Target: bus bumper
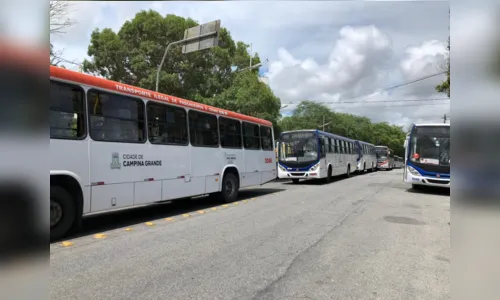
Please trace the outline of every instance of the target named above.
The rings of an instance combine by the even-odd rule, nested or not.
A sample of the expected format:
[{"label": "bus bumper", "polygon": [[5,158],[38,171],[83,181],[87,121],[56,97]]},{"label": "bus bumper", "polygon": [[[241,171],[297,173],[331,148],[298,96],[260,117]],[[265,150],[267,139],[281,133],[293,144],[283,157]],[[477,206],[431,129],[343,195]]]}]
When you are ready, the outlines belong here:
[{"label": "bus bumper", "polygon": [[430,177],[418,176],[411,174],[408,170],[404,181],[407,183],[413,184],[430,186],[439,187],[450,188],[450,179],[446,178],[447,179],[442,179],[434,177]]},{"label": "bus bumper", "polygon": [[387,163],[383,164],[377,164],[377,168],[380,169],[389,169],[389,164]]},{"label": "bus bumper", "polygon": [[294,171],[290,172],[286,171],[282,171],[279,167],[278,172],[278,178],[283,179],[315,179],[320,178],[320,171],[319,169],[315,171]]}]

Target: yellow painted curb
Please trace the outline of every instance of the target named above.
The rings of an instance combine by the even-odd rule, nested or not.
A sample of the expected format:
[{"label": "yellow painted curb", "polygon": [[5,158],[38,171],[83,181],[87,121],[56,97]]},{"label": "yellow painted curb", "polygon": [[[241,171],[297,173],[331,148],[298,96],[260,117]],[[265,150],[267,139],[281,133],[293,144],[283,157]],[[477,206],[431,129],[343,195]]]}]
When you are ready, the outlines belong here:
[{"label": "yellow painted curb", "polygon": [[65,241],[60,244],[64,247],[68,247],[73,245],[73,243],[69,241]]}]

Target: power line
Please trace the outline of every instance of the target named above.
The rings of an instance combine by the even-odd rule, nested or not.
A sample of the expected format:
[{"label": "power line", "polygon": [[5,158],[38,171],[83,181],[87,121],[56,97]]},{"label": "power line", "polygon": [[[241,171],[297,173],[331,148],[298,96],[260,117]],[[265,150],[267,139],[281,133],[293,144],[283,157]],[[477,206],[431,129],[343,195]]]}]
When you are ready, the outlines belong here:
[{"label": "power line", "polygon": [[[387,91],[419,82],[436,76],[442,75],[447,73],[446,71],[442,71],[442,72],[435,73],[427,76],[421,77],[411,81],[404,82],[399,84],[376,90],[374,92],[360,96],[344,99],[345,100],[349,100],[362,99],[375,96],[374,94],[378,92],[379,93],[385,91]],[[415,100],[410,100],[413,101],[431,101],[435,99],[413,99]],[[327,103],[342,103],[340,102],[328,102],[324,101],[322,102],[317,102],[318,104]],[[293,103],[287,103],[284,105],[297,105],[299,104]],[[449,100],[449,98],[442,98],[444,100]],[[355,103],[362,103],[360,102],[352,102]],[[439,98],[440,101],[442,99],[440,98]],[[402,100],[400,101],[404,101],[406,100]],[[389,102],[390,100],[386,101]],[[362,102],[365,103],[367,102]]]},{"label": "power line", "polygon": [[[415,102],[436,101],[447,101],[451,99],[449,98],[428,98],[424,99],[395,99],[391,100],[371,101],[367,102],[353,101],[329,101],[317,102],[315,103],[322,104],[361,104],[382,103],[390,103]],[[288,103],[284,105],[298,105],[301,103]]]},{"label": "power line", "polygon": [[[421,106],[429,106],[442,105],[446,105],[449,103],[427,103],[425,104],[420,104],[398,105],[394,105],[372,106],[369,107],[380,107],[389,108],[402,107]],[[350,108],[348,109],[357,108],[365,108],[364,106],[360,106],[354,107],[351,106],[347,107],[335,107],[338,108]]]},{"label": "power line", "polygon": [[346,99],[348,100],[359,99],[370,97],[374,95],[374,93],[380,92],[387,91],[412,84],[428,79],[434,77],[441,75],[446,74],[446,70],[441,72],[435,73],[430,75],[418,78],[414,80],[405,82],[374,91],[374,92],[367,94],[363,96],[359,96],[351,98]]}]

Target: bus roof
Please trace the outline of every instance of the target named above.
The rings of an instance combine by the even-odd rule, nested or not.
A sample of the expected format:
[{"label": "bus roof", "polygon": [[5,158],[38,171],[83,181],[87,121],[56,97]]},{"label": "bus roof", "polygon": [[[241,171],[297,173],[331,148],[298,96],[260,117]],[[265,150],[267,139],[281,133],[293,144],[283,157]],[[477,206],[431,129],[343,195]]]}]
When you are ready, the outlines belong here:
[{"label": "bus roof", "polygon": [[303,130],[295,130],[283,132],[281,134],[296,132],[313,132],[327,136],[333,137],[335,138],[353,142],[356,140],[342,136],[326,132],[316,129],[305,129]]},{"label": "bus roof", "polygon": [[434,127],[438,127],[440,126],[444,127],[448,127],[451,125],[448,123],[421,123],[419,124],[413,124],[414,126],[419,127],[425,127],[427,126],[432,127],[430,126]]},{"label": "bus roof", "polygon": [[66,81],[82,84],[107,90],[114,92],[121,93],[156,101],[168,103],[187,108],[206,112],[222,116],[225,116],[243,121],[251,122],[267,126],[272,126],[271,122],[266,120],[241,114],[188,100],[160,93],[110,80],[105,79],[82,73],[77,72],[54,66],[50,66],[50,77]]}]

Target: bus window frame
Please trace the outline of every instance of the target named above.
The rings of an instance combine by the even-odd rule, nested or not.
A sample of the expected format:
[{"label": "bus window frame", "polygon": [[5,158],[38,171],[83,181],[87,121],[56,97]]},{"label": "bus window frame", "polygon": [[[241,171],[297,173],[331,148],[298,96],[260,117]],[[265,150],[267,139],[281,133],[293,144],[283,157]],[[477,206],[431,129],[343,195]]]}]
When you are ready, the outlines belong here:
[{"label": "bus window frame", "polygon": [[[145,101],[141,98],[131,96],[118,93],[112,92],[98,88],[93,87],[87,90],[87,98],[86,105],[87,103],[88,121],[89,126],[88,129],[89,135],[92,140],[98,142],[114,143],[131,144],[144,144],[148,142],[148,135],[149,135],[147,126],[146,105]],[[144,136],[143,141],[130,141],[112,140],[96,139],[92,136],[91,129],[91,119],[92,115],[89,110],[91,109],[89,101],[91,100],[89,96],[91,92],[96,92],[102,94],[109,94],[121,97],[132,100],[139,101],[142,103],[143,109]],[[122,119],[120,118],[115,118],[116,119]],[[140,121],[135,121],[138,123]],[[115,117],[111,117],[109,118],[113,118]]]},{"label": "bus window frame", "polygon": [[[50,84],[56,84],[64,86],[73,87],[79,89],[83,96],[82,99],[83,108],[82,115],[83,122],[84,136],[76,138],[66,137],[54,137],[50,135],[50,118],[49,121],[49,131],[50,139],[64,140],[81,141],[86,139],[90,136],[89,129],[90,121],[88,115],[87,106],[87,94],[82,86],[78,84],[69,83],[56,80],[50,78]],[[50,112],[50,106],[49,109]]]}]

